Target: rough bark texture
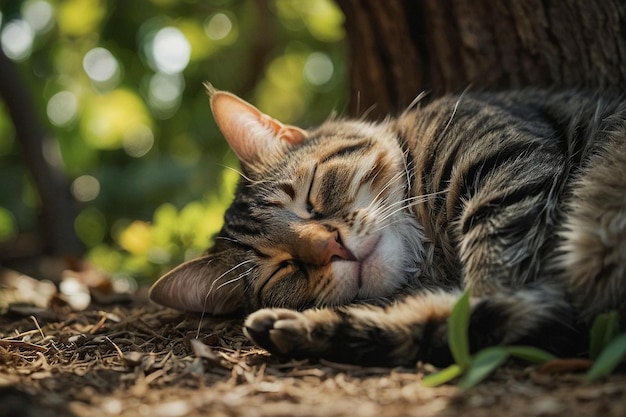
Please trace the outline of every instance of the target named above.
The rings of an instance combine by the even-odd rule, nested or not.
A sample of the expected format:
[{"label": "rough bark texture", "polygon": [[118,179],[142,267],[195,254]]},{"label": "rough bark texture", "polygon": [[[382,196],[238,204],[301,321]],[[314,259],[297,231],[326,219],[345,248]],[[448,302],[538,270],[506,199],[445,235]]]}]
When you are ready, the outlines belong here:
[{"label": "rough bark texture", "polygon": [[626,3],[621,0],[587,1],[494,0],[488,1],[456,0],[337,0],[346,16],[346,27],[350,48],[351,70],[351,111],[356,114],[375,105],[373,114],[380,116],[403,108],[420,92],[427,91],[435,96],[468,88],[474,90],[489,90],[530,86],[547,86],[612,89],[624,92],[626,85]]}]

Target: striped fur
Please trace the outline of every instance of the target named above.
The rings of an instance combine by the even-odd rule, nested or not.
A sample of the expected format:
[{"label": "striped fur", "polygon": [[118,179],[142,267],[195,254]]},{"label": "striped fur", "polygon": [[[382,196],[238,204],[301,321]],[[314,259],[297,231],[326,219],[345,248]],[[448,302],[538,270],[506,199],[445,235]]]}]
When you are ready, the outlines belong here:
[{"label": "striped fur", "polygon": [[[450,96],[405,111],[401,116],[376,123],[354,120],[331,120],[307,132],[281,124],[226,93],[211,91],[215,118],[242,163],[243,175],[219,236],[205,257],[189,262],[161,278],[152,289],[152,299],[176,308],[223,314],[241,309],[250,314],[243,329],[252,340],[276,354],[294,357],[318,357],[347,362],[384,365],[411,364],[420,359],[442,365],[450,360],[445,331],[447,317],[463,289],[472,295],[470,337],[473,350],[493,344],[529,343],[563,354],[577,354],[585,350],[585,328],[597,313],[617,308],[626,322],[626,106],[620,100],[574,92],[555,93],[528,91]],[[238,122],[249,114],[244,134]],[[218,110],[228,101],[228,112]]]}]

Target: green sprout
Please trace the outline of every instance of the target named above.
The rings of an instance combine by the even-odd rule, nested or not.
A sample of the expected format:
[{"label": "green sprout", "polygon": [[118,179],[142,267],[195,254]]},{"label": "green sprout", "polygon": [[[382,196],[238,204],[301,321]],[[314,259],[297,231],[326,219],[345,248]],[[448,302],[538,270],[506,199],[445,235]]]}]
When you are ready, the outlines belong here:
[{"label": "green sprout", "polygon": [[594,321],[590,333],[590,343],[589,356],[594,362],[592,366],[586,374],[586,381],[592,381],[609,374],[622,362],[626,359],[626,333],[619,333],[619,315],[615,310],[607,313],[598,315]]},{"label": "green sprout", "polygon": [[455,363],[437,372],[423,378],[423,384],[432,387],[443,384],[461,376],[458,387],[463,390],[471,388],[480,382],[506,361],[510,357],[515,357],[533,363],[544,363],[555,359],[554,355],[537,348],[529,346],[495,346],[486,348],[472,355],[470,351],[468,332],[470,315],[469,293],[465,292],[454,306],[448,321],[448,342]]},{"label": "green sprout", "polygon": [[[458,388],[465,390],[471,388],[483,380],[506,361],[511,356],[531,363],[542,364],[557,359],[554,355],[543,350],[530,346],[494,346],[483,349],[473,355],[470,352],[468,332],[471,313],[469,299],[469,293],[465,292],[454,306],[448,321],[448,343],[455,363],[423,378],[423,385],[431,387],[438,386],[460,377]],[[594,362],[586,375],[586,381],[593,381],[609,374],[626,359],[626,333],[619,333],[619,316],[616,310],[608,313],[599,315],[595,320],[590,331],[590,339],[589,356]]]}]

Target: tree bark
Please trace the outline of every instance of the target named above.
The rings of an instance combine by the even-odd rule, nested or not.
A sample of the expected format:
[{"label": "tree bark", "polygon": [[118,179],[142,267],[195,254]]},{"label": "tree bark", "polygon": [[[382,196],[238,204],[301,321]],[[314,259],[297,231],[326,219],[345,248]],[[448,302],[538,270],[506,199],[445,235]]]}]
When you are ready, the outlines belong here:
[{"label": "tree bark", "polygon": [[401,110],[423,90],[434,96],[469,89],[473,91],[518,88],[529,86],[626,90],[626,4],[622,0],[588,1],[493,0],[489,1],[458,0],[337,0],[347,19],[345,24],[350,47],[351,113],[357,114],[374,105],[373,114],[379,116]]}]

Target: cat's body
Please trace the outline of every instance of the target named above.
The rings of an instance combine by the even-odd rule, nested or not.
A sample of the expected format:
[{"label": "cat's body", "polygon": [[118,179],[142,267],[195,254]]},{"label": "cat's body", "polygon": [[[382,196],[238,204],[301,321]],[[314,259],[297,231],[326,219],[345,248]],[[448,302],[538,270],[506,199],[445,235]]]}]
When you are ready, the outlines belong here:
[{"label": "cat's body", "polygon": [[358,120],[331,120],[308,132],[275,121],[228,93],[211,91],[215,118],[242,164],[244,174],[214,247],[203,257],[183,265],[163,277],[151,290],[154,300],[176,308],[221,314],[242,308],[250,314],[244,328],[250,338],[274,353],[296,357],[318,357],[347,362],[390,365],[409,364],[421,359],[439,364],[450,360],[445,337],[446,319],[463,290],[471,293],[470,339],[473,349],[499,343],[530,343],[563,354],[574,354],[585,348],[583,331],[595,314],[614,308],[626,315],[626,106],[620,101],[571,92],[552,93],[529,91],[444,97],[377,124]]}]

